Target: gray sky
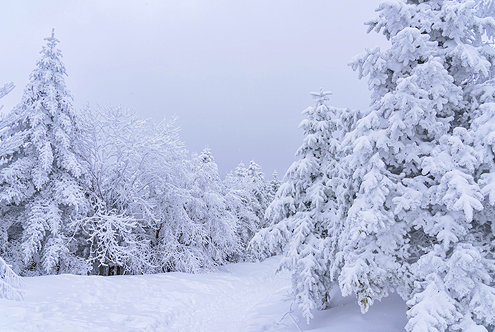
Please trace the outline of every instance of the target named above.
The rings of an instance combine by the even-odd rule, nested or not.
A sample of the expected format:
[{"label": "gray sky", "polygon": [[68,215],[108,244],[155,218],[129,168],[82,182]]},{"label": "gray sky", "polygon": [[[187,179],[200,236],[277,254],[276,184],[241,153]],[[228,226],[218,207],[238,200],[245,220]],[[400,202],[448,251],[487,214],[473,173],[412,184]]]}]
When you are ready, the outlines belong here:
[{"label": "gray sky", "polygon": [[74,105],[78,110],[85,105],[124,106],[132,108],[144,118],[153,117],[156,121],[178,115],[182,139],[190,151],[201,151],[206,145],[212,149],[222,177],[242,160],[247,165],[252,158],[261,166],[269,180],[274,169],[282,176],[293,161],[295,152],[302,142],[303,136],[298,126],[302,118],[301,111],[314,104],[308,92],[324,89],[333,91],[329,105],[365,109],[370,101],[366,80],[360,81],[347,64],[350,58],[367,48],[386,44],[385,38],[375,33],[367,34],[364,22],[374,17],[380,0],[196,0],[43,0],[8,0],[3,2],[0,14],[0,85],[12,81],[17,87],[0,102],[5,105],[3,112],[8,111],[18,103],[40,51],[53,26],[68,74],[66,82],[74,97]]}]

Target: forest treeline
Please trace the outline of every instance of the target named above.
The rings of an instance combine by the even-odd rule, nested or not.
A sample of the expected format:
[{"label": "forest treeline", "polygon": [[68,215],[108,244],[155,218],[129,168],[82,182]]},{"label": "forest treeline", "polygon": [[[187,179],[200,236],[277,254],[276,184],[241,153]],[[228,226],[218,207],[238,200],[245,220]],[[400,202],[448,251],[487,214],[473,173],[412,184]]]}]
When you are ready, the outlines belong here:
[{"label": "forest treeline", "polygon": [[[189,154],[180,138],[174,119],[159,123],[140,119],[134,112],[118,107],[76,110],[72,106],[73,98],[64,82],[65,70],[53,32],[43,49],[19,104],[0,121],[0,254],[16,273],[25,276],[68,273],[83,274],[135,274],[173,271],[194,272],[212,269],[227,262],[236,262],[248,259],[247,244],[255,233],[267,224],[263,214],[280,185],[275,173],[273,181],[267,182],[260,166],[253,161],[246,167],[242,163],[222,181],[210,149],[205,148],[200,154]],[[3,88],[4,95],[14,87],[10,84]]]}]

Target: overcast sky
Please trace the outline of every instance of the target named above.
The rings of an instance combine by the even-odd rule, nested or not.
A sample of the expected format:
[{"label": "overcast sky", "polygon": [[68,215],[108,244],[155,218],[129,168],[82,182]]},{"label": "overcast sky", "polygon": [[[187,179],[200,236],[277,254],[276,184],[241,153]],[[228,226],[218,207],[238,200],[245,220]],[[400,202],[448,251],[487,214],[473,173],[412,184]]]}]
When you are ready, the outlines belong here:
[{"label": "overcast sky", "polygon": [[268,180],[275,168],[283,177],[304,137],[298,126],[303,117],[300,112],[314,103],[309,94],[322,88],[333,92],[329,105],[363,109],[369,105],[369,94],[366,80],[360,81],[347,64],[350,58],[367,48],[386,44],[385,38],[375,33],[367,34],[364,22],[376,16],[374,10],[381,0],[174,0],[135,0],[131,1],[79,0],[3,0],[0,15],[0,84],[13,81],[17,88],[0,101],[5,106],[2,112],[8,111],[20,101],[22,93],[41,50],[53,26],[68,74],[66,82],[74,97],[74,106],[79,110],[85,105],[119,106],[130,107],[144,118],[164,119],[177,114],[182,138],[189,151],[200,151],[206,146],[210,147],[218,165],[222,177],[242,161],[247,165],[252,158],[261,165]]}]

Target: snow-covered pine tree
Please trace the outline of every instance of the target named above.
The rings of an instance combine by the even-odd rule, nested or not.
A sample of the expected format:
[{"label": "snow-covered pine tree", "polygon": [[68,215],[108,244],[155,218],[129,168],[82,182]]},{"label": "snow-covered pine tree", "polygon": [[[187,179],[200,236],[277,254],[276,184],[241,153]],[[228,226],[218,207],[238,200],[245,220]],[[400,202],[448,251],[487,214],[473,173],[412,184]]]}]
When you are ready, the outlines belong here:
[{"label": "snow-covered pine tree", "polygon": [[241,260],[245,259],[245,250],[249,241],[256,232],[257,216],[255,212],[255,208],[252,204],[254,199],[252,193],[251,187],[247,177],[247,170],[242,162],[236,167],[235,172],[229,172],[223,182],[226,189],[226,199],[227,209],[236,217],[236,235],[240,242],[241,248],[240,256],[235,258],[234,260]]},{"label": "snow-covered pine tree", "polygon": [[25,89],[20,104],[1,121],[0,130],[1,151],[0,158],[0,201],[3,220],[14,220],[13,228],[18,223],[22,228],[22,239],[15,239],[21,242],[24,264],[32,273],[49,273],[68,272],[74,264],[80,264],[68,247],[68,224],[70,220],[85,212],[87,203],[81,186],[84,170],[79,160],[79,131],[72,105],[72,97],[64,82],[65,68],[61,60],[61,52],[56,47],[58,42],[52,30],[52,37],[46,38],[47,46],[43,47],[36,69],[31,73],[29,82]]},{"label": "snow-covered pine tree", "polygon": [[371,29],[384,34],[391,43],[391,47],[383,51],[378,48],[366,51],[352,60],[351,64],[361,77],[369,75],[369,87],[373,90],[370,110],[344,142],[353,151],[346,164],[351,171],[355,193],[341,239],[343,266],[339,281],[344,296],[355,292],[363,313],[376,300],[388,295],[389,291],[397,290],[408,303],[406,331],[492,330],[495,324],[494,253],[493,198],[494,161],[493,148],[494,116],[494,69],[495,51],[491,45],[495,32],[495,20],[487,14],[487,2],[479,0],[396,0],[385,2],[378,7],[379,16],[368,23]]},{"label": "snow-covered pine tree", "polygon": [[346,179],[345,170],[339,166],[343,155],[340,145],[345,133],[349,131],[358,115],[358,111],[329,107],[325,104],[331,92],[318,92],[311,93],[317,103],[314,107],[310,107],[302,113],[308,117],[299,124],[306,136],[295,156],[300,158],[291,165],[276,195],[275,199],[267,209],[266,216],[272,223],[269,227],[262,230],[253,238],[250,245],[260,256],[284,252],[285,256],[281,262],[280,268],[292,270],[293,289],[297,302],[308,322],[313,317],[311,310],[318,308],[325,308],[329,303],[329,293],[339,274],[340,264],[337,253],[343,218],[341,211],[347,196],[345,183]]}]

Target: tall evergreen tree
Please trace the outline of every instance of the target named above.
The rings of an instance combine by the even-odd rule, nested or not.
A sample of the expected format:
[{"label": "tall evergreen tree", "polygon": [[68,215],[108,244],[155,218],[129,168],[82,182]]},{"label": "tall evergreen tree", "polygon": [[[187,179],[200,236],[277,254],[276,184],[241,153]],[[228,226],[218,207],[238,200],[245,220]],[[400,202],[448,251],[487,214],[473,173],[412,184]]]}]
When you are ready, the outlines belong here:
[{"label": "tall evergreen tree", "polygon": [[252,160],[247,170],[247,174],[246,179],[248,183],[247,184],[250,189],[252,196],[252,200],[250,204],[253,208],[255,214],[257,218],[256,227],[256,231],[266,226],[265,213],[268,206],[271,202],[270,192],[270,188],[268,184],[265,180],[265,177],[263,172],[261,166]]},{"label": "tall evergreen tree", "polygon": [[31,74],[20,104],[2,120],[0,136],[1,145],[0,164],[0,202],[3,219],[12,221],[14,228],[18,223],[22,228],[21,242],[24,264],[36,273],[54,273],[66,270],[70,265],[75,263],[74,258],[68,247],[68,223],[79,214],[85,211],[87,206],[81,183],[84,171],[79,159],[79,150],[80,134],[74,110],[72,106],[72,97],[64,82],[66,71],[61,59],[61,52],[56,47],[58,42],[52,30],[52,36],[45,39],[48,43],[43,48],[35,70]]},{"label": "tall evergreen tree", "polygon": [[398,290],[409,306],[407,331],[490,330],[495,326],[494,249],[493,215],[495,174],[493,147],[495,51],[491,45],[495,32],[495,20],[487,14],[487,2],[466,0],[387,1],[378,7],[379,17],[368,23],[371,29],[384,34],[391,43],[391,47],[383,51],[378,48],[364,52],[350,62],[360,77],[369,76],[369,85],[373,92],[370,110],[345,141],[353,152],[346,162],[352,173],[355,191],[341,240],[344,265],[338,281],[344,295],[355,293],[364,313],[375,300],[385,297],[391,291]]},{"label": "tall evergreen tree", "polygon": [[315,107],[310,107],[302,113],[308,117],[299,125],[307,136],[295,156],[301,158],[290,166],[272,204],[268,208],[266,215],[273,225],[264,229],[255,236],[250,244],[261,256],[284,252],[285,256],[281,262],[280,268],[290,269],[293,274],[293,290],[300,308],[308,321],[313,317],[311,310],[318,308],[325,308],[329,303],[329,293],[339,274],[340,262],[337,256],[338,252],[339,237],[342,231],[343,207],[347,198],[345,169],[340,166],[343,156],[340,145],[345,133],[350,130],[358,115],[358,111],[329,107],[325,104],[331,92],[312,93],[316,103]]}]

